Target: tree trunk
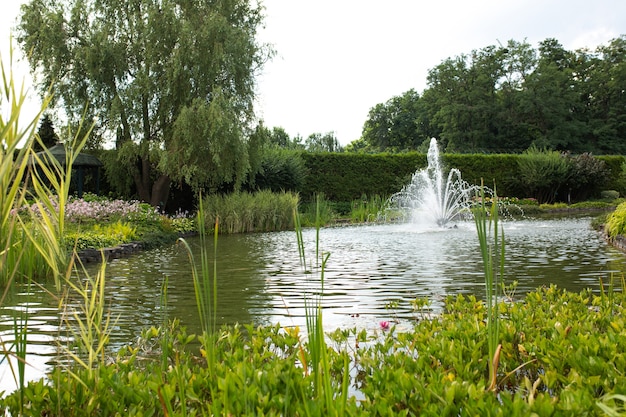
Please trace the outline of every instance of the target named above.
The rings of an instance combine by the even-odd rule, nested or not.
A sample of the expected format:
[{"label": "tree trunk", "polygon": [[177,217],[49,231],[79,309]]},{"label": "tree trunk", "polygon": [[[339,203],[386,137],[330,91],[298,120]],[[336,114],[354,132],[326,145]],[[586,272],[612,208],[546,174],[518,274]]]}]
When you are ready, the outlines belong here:
[{"label": "tree trunk", "polygon": [[151,183],[150,185],[151,170],[150,163],[147,158],[139,157],[139,169],[134,176],[134,180],[139,198],[141,201],[149,203],[151,202]]},{"label": "tree trunk", "polygon": [[146,158],[140,158],[140,171],[136,173],[134,179],[138,194],[140,200],[148,203],[155,207],[158,207],[161,211],[165,208],[169,196],[171,181],[168,175],[160,175],[152,184],[151,180],[152,168],[148,159]]},{"label": "tree trunk", "polygon": [[161,211],[165,209],[169,195],[171,182],[169,176],[164,175],[160,175],[158,179],[154,183],[152,186],[152,190],[150,204],[155,207],[158,207]]}]

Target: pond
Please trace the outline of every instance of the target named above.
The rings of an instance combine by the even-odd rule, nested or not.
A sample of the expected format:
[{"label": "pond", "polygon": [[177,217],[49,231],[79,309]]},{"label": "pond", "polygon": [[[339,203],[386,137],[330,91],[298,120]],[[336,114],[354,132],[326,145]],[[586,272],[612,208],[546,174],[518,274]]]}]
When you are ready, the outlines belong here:
[{"label": "pond", "polygon": [[[419,297],[429,297],[434,313],[440,310],[446,296],[464,293],[480,297],[485,293],[482,266],[474,224],[467,221],[446,229],[420,227],[404,224],[366,225],[323,228],[319,235],[319,252],[330,254],[324,274],[324,289],[321,301],[324,308],[324,325],[327,330],[355,327],[375,331],[382,321],[391,321],[408,328],[415,316],[410,302]],[[306,229],[304,233],[306,274],[299,257],[295,232],[286,232],[220,236],[217,249],[218,315],[220,324],[249,323],[260,325],[279,323],[284,326],[304,326],[305,295],[319,294],[321,275],[315,261],[316,230]],[[590,217],[508,221],[504,223],[506,246],[505,283],[519,282],[514,295],[520,296],[540,286],[554,284],[573,291],[589,288],[599,292],[601,279],[606,284],[612,274],[620,278],[626,265],[624,254],[604,242],[600,235],[590,227]],[[128,258],[111,260],[107,267],[106,296],[112,316],[117,319],[110,343],[113,350],[134,341],[143,328],[161,325],[165,317],[178,317],[191,333],[200,331],[188,256],[180,244],[144,252]],[[28,317],[28,378],[40,377],[57,354],[57,341],[64,339],[60,327],[61,316],[57,302],[47,292],[53,288],[17,287],[6,298],[0,312],[0,330],[4,343],[11,343],[14,316],[21,313]],[[2,389],[8,389],[11,378],[5,361],[1,366]],[[166,277],[168,284],[168,303],[163,305],[161,294]],[[192,238],[187,241],[197,251],[200,240]]]}]

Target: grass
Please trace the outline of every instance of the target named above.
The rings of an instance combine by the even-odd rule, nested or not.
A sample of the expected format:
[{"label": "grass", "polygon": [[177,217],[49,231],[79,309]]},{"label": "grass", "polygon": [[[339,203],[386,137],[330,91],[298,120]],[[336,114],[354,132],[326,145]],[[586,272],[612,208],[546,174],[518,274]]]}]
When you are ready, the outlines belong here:
[{"label": "grass", "polygon": [[243,192],[237,192],[226,195],[213,194],[204,197],[202,203],[204,208],[205,224],[212,225],[216,218],[220,218],[220,232],[228,234],[233,233],[264,232],[286,230],[293,230],[293,211],[298,205],[298,195],[291,192],[276,193],[265,190],[253,193]]},{"label": "grass", "polygon": [[495,185],[493,191],[493,203],[488,207],[485,202],[485,187],[481,182],[479,204],[472,211],[475,222],[479,243],[484,275],[486,292],[487,320],[488,355],[489,373],[489,390],[494,391],[496,387],[497,370],[500,356],[501,346],[499,338],[500,314],[498,310],[499,291],[504,275],[504,257],[505,253],[504,236],[504,231],[499,222],[499,206]]},{"label": "grass", "polygon": [[361,199],[353,201],[350,216],[351,221],[357,223],[376,221],[380,219],[388,208],[389,204],[389,200],[378,195],[368,197],[364,195]]},{"label": "grass", "polygon": [[302,270],[307,279],[311,279],[311,271],[316,270],[319,275],[319,293],[312,297],[305,293],[304,298],[306,321],[308,341],[306,345],[310,361],[302,361],[305,373],[311,373],[313,377],[313,395],[316,400],[316,407],[306,409],[306,415],[318,414],[340,416],[345,415],[348,402],[349,372],[349,357],[344,355],[342,377],[340,386],[333,385],[332,370],[329,358],[329,351],[323,326],[323,311],[321,303],[324,291],[325,272],[330,253],[320,251],[319,243],[319,233],[321,225],[320,213],[324,203],[322,197],[318,195],[316,199],[316,213],[314,222],[316,226],[315,265],[307,265],[305,254],[306,250],[302,236],[301,222],[298,213],[294,211],[298,249]]}]

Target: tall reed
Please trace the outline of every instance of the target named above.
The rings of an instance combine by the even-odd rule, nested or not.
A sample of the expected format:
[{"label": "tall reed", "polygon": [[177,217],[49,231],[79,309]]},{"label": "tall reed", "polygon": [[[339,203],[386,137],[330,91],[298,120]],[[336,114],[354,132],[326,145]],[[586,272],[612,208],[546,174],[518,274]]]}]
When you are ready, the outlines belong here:
[{"label": "tall reed", "polygon": [[489,358],[489,390],[495,390],[498,364],[501,345],[499,341],[499,314],[498,310],[499,292],[504,275],[504,259],[505,255],[504,232],[498,217],[499,213],[497,193],[494,185],[492,204],[489,208],[486,203],[484,183],[481,181],[479,197],[480,203],[472,210],[475,221],[482,259],[486,290],[487,318],[487,331]]},{"label": "tall reed", "polygon": [[234,233],[260,232],[290,230],[294,227],[293,222],[292,211],[298,204],[298,195],[291,192],[272,192],[267,189],[253,193],[243,192],[237,192],[226,195],[214,194],[205,196],[203,200],[204,212],[208,224],[212,223],[216,217],[220,219],[220,232],[229,234]]},{"label": "tall reed", "polygon": [[179,239],[188,253],[192,270],[192,276],[199,319],[203,333],[200,338],[211,376],[215,374],[215,369],[217,358],[216,346],[217,324],[217,247],[219,231],[219,217],[215,218],[213,230],[213,258],[212,267],[206,238],[207,228],[205,221],[206,216],[203,199],[199,197],[199,204],[197,217],[200,245],[200,266],[199,270],[190,245],[183,237]]},{"label": "tall reed", "polygon": [[[319,250],[320,239],[319,235],[321,224],[319,220],[321,203],[319,195],[316,199],[316,219],[315,268],[319,270],[320,285],[319,292],[312,300],[305,292],[304,297],[306,327],[308,336],[307,344],[310,361],[306,368],[310,370],[313,377],[314,394],[318,403],[318,407],[321,405],[325,415],[341,416],[345,414],[348,397],[349,375],[349,361],[348,356],[344,356],[343,371],[341,385],[338,389],[333,384],[332,373],[323,325],[323,311],[321,302],[324,292],[325,270],[330,254]],[[310,277],[313,266],[307,267],[305,255],[306,250],[303,237],[301,223],[298,212],[294,212],[298,250],[302,267],[305,274]],[[310,414],[315,415],[319,410],[307,410]]]},{"label": "tall reed", "polygon": [[0,56],[0,68],[2,76],[2,93],[0,97],[0,103],[7,114],[0,114],[0,279],[0,283],[7,287],[19,270],[22,258],[23,242],[22,232],[16,212],[25,202],[27,189],[24,185],[28,167],[28,160],[27,156],[30,152],[37,123],[43,109],[23,127],[20,120],[20,116],[26,99],[23,82],[19,90],[13,77],[12,56],[13,50],[11,46],[8,69]]},{"label": "tall reed", "polygon": [[[30,178],[33,191],[32,196],[36,210],[30,210],[31,216],[29,226],[23,228],[38,252],[45,260],[54,278],[57,290],[61,290],[61,281],[68,266],[67,246],[64,240],[65,232],[65,212],[69,197],[69,192],[72,176],[72,166],[76,158],[84,146],[93,127],[93,123],[89,128],[83,129],[82,125],[78,127],[76,134],[65,143],[66,151],[66,157],[64,162],[58,161],[44,145],[44,153],[37,154],[31,148],[29,157],[32,165]],[[79,136],[80,132],[86,132],[84,136]]]},{"label": "tall reed", "polygon": [[[0,107],[7,114],[0,114],[0,285],[2,289],[0,297],[0,305],[2,305],[15,279],[26,279],[30,286],[30,275],[36,268],[31,258],[32,248],[19,218],[16,214],[26,201],[27,189],[25,184],[28,168],[28,156],[31,151],[34,134],[40,116],[47,103],[46,98],[40,112],[32,119],[26,122],[25,126],[21,126],[20,115],[25,104],[26,97],[23,81],[19,89],[16,85],[13,72],[13,48],[10,44],[8,68],[0,55],[0,70],[2,79],[0,97]],[[0,344],[2,351],[0,362],[6,362],[20,392],[20,411],[24,406],[24,397],[22,392],[25,382],[25,371],[28,337],[28,306],[14,318],[12,342],[0,337]]]},{"label": "tall reed", "polygon": [[[96,375],[95,365],[105,363],[105,349],[108,343],[110,334],[116,323],[107,312],[105,294],[106,262],[102,262],[99,269],[94,275],[90,275],[81,264],[79,264],[80,274],[75,274],[71,264],[67,269],[64,280],[65,288],[65,294],[60,299],[60,307],[63,312],[64,322],[70,340],[75,348],[62,346],[67,355],[71,358],[73,362],[86,370],[89,380]],[[87,382],[79,380],[87,389]],[[69,374],[76,376],[69,368]]]}]

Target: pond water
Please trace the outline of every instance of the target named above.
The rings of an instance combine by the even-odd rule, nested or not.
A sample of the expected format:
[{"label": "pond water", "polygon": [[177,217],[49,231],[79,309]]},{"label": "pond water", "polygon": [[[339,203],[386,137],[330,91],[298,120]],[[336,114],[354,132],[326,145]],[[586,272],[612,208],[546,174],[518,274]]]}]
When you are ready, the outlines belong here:
[{"label": "pond water", "polygon": [[[418,227],[405,224],[367,225],[323,228],[319,236],[319,251],[330,254],[325,268],[323,301],[325,329],[345,328],[378,329],[380,321],[393,321],[408,328],[415,316],[410,302],[419,297],[429,297],[434,312],[441,309],[445,296],[462,293],[482,296],[485,292],[482,267],[474,224],[469,221],[448,229]],[[321,277],[315,261],[316,241],[315,230],[308,229],[303,232],[306,251],[306,274],[300,262],[295,232],[287,232],[220,236],[217,249],[218,293],[218,314],[220,323],[253,323],[259,325],[279,323],[284,326],[298,325],[304,327],[305,295],[319,294]],[[606,283],[612,274],[620,277],[626,265],[626,258],[621,252],[607,245],[598,233],[591,228],[589,217],[511,221],[504,222],[506,246],[506,284],[519,281],[515,294],[520,296],[543,285],[553,284],[574,291],[590,288],[599,292],[600,280]],[[112,260],[107,266],[106,292],[111,314],[117,321],[110,341],[113,350],[136,339],[142,328],[161,325],[165,311],[170,318],[178,317],[191,333],[200,331],[188,256],[181,245],[172,245],[127,258]],[[42,377],[49,362],[57,356],[57,341],[63,338],[60,328],[61,315],[57,301],[46,292],[53,288],[18,287],[7,295],[0,313],[0,335],[5,343],[11,343],[14,316],[21,313],[27,315],[29,332],[28,378]],[[7,363],[2,362],[1,389],[8,389],[11,379]],[[166,277],[169,284],[167,309],[162,304],[161,291]],[[193,249],[198,250],[199,240],[191,237],[188,241]]]}]

